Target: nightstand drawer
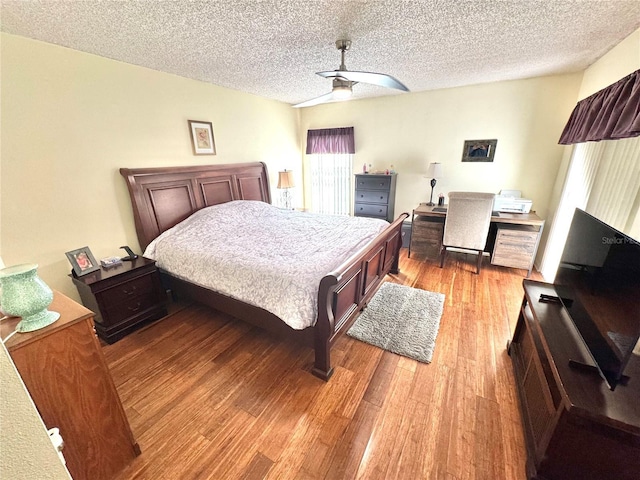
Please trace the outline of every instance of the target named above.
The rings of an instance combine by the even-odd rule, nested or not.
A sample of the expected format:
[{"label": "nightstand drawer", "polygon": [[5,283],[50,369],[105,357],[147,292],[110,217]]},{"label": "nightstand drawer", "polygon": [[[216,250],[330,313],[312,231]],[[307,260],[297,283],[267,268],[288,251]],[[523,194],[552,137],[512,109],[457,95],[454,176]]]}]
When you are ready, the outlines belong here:
[{"label": "nightstand drawer", "polygon": [[370,216],[375,217],[386,218],[387,214],[387,205],[363,204],[359,203],[355,203],[354,210],[354,216]]},{"label": "nightstand drawer", "polygon": [[127,282],[105,290],[99,293],[101,304],[107,307],[113,304],[116,304],[128,301],[133,298],[146,295],[153,291],[154,285],[152,275],[144,275]]},{"label": "nightstand drawer", "polygon": [[386,176],[378,175],[369,177],[362,175],[358,175],[356,183],[356,190],[364,189],[367,190],[384,190],[389,191],[391,186],[391,176]]},{"label": "nightstand drawer", "polygon": [[109,324],[116,325],[131,317],[133,317],[158,304],[158,299],[153,294],[153,292],[150,292],[145,295],[136,297],[120,303],[107,305],[105,309],[105,314],[108,318]]},{"label": "nightstand drawer", "polygon": [[360,190],[355,192],[356,202],[375,203],[384,204],[384,205],[388,204],[388,192],[384,191]]}]

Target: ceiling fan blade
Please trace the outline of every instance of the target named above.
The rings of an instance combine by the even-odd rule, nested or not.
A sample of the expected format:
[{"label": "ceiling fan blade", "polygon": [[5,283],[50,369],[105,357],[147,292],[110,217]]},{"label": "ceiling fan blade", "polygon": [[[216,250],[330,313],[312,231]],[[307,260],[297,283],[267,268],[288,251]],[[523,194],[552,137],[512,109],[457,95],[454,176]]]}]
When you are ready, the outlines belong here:
[{"label": "ceiling fan blade", "polygon": [[292,105],[293,108],[298,108],[312,106],[328,102],[334,100],[334,95],[332,91],[328,93],[320,96],[304,102]]},{"label": "ceiling fan blade", "polygon": [[342,70],[335,70],[333,71],[317,72],[317,74],[326,78],[339,78],[354,82],[366,83],[408,92],[409,90],[404,84],[395,78],[389,75],[380,73]]}]

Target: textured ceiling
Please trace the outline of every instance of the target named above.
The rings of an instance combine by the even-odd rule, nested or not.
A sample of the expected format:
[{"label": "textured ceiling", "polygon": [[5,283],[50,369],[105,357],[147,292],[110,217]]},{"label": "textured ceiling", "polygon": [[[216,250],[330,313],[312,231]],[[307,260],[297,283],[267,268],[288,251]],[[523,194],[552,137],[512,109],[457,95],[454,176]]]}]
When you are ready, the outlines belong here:
[{"label": "textured ceiling", "polygon": [[[300,0],[192,1],[1,0],[1,31],[36,39],[109,58],[223,86],[290,103],[297,103],[331,91],[331,80],[319,77],[314,72],[339,68],[340,54],[333,43],[340,38],[352,39],[353,44],[346,58],[346,68],[391,74],[416,91],[579,71],[583,70],[640,26],[640,0],[537,0],[311,1]],[[354,97],[402,94],[392,90],[361,84],[354,86]]]}]

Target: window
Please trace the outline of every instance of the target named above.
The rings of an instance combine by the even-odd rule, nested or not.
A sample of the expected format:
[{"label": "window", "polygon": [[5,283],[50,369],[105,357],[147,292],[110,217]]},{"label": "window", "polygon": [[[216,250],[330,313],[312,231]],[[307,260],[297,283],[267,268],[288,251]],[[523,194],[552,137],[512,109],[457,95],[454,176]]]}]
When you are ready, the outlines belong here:
[{"label": "window", "polygon": [[306,154],[313,155],[310,159],[311,200],[311,210],[318,213],[348,215],[352,204],[351,191],[353,156],[355,152],[353,127],[312,130],[308,130]]},{"label": "window", "polygon": [[311,211],[326,214],[340,214],[349,215],[352,203],[351,194],[352,164],[352,154],[316,154],[311,157],[310,165],[311,183]]},{"label": "window", "polygon": [[574,146],[562,194],[551,228],[541,267],[542,275],[549,281],[553,280],[559,263],[575,208],[580,208],[635,239],[640,240],[640,136],[621,140],[609,140],[598,142],[579,143]]}]

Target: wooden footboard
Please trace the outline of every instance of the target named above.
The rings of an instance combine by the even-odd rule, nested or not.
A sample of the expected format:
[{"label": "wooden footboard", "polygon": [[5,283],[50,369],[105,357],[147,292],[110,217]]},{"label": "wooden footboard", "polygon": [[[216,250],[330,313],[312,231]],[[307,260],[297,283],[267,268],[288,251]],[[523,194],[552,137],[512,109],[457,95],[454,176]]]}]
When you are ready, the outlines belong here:
[{"label": "wooden footboard", "polygon": [[403,213],[369,245],[356,253],[335,270],[324,277],[321,281],[318,296],[318,316],[314,331],[315,362],[312,373],[325,381],[329,379],[333,372],[330,359],[330,350],[336,339],[348,330],[355,320],[358,314],[366,305],[387,273],[398,273],[399,252],[402,244],[401,237],[402,222],[410,215]]}]

